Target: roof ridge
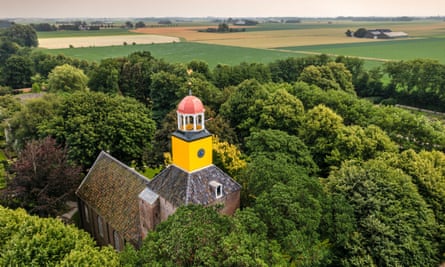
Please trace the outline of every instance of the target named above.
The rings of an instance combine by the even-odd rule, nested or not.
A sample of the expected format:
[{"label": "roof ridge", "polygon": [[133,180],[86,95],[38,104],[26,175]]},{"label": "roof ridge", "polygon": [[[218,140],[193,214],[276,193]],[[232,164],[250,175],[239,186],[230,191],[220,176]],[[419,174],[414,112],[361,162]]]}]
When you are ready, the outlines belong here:
[{"label": "roof ridge", "polygon": [[188,172],[187,177],[186,195],[185,200],[185,205],[189,205],[188,204],[190,197],[191,194],[190,189],[191,173]]}]

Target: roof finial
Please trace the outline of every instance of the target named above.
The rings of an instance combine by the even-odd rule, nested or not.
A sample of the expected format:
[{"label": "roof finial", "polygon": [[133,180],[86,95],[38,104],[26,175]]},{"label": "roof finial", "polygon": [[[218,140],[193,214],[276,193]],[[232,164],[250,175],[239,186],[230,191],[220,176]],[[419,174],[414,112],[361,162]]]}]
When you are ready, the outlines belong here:
[{"label": "roof finial", "polygon": [[189,96],[193,95],[192,94],[192,92],[190,88],[189,90]]}]

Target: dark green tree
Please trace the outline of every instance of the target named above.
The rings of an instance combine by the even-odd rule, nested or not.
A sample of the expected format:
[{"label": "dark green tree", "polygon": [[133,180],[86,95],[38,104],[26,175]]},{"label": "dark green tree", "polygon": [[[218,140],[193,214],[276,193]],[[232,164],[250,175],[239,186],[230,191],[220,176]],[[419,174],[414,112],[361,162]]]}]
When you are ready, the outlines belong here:
[{"label": "dark green tree", "polygon": [[35,30],[32,26],[28,25],[17,24],[13,24],[11,27],[7,28],[4,34],[8,39],[20,45],[20,46],[29,47],[37,47],[38,45],[38,41],[37,34]]},{"label": "dark green tree", "polygon": [[278,130],[267,129],[269,130],[261,130],[252,132],[250,136],[246,138],[246,152],[250,157],[254,158],[259,155],[263,155],[273,160],[286,155],[290,161],[292,163],[302,167],[310,174],[316,174],[318,171],[318,167],[313,160],[309,151],[305,144],[297,136],[286,134],[288,133]]},{"label": "dark green tree", "polygon": [[238,138],[242,144],[242,140],[250,134],[250,129],[256,125],[261,114],[261,110],[264,104],[265,99],[268,97],[268,93],[264,86],[260,84],[255,80],[247,80],[239,85],[229,97],[227,101],[221,106],[220,113],[223,117],[229,121],[231,127],[235,129],[238,135]]},{"label": "dark green tree", "polygon": [[229,217],[221,215],[214,209],[196,205],[187,205],[180,208],[164,222],[157,226],[156,231],[150,232],[144,241],[141,249],[135,253],[130,247],[123,253],[122,258],[123,264],[129,266],[161,266],[217,266],[225,260],[223,252],[223,240],[230,232],[232,224]]},{"label": "dark green tree", "polygon": [[39,126],[39,132],[43,135],[50,135],[55,137],[61,144],[65,144],[70,148],[69,153],[70,159],[76,160],[84,167],[90,166],[101,150],[107,151],[126,164],[131,165],[133,161],[139,166],[143,165],[143,160],[151,146],[151,142],[155,129],[155,124],[151,117],[151,111],[142,104],[134,99],[120,96],[111,96],[103,93],[83,92],[77,92],[65,96],[62,103],[55,116]]},{"label": "dark green tree", "polygon": [[372,160],[362,163],[352,161],[344,164],[341,168],[330,175],[327,182],[327,187],[330,193],[342,195],[354,210],[354,217],[356,221],[355,234],[346,243],[345,253],[342,260],[344,266],[354,266],[365,263],[380,266],[433,266],[438,264],[439,253],[434,237],[437,230],[433,213],[428,207],[426,202],[420,195],[411,178],[400,170],[392,167],[383,160]]},{"label": "dark green tree", "polygon": [[12,55],[6,61],[3,67],[2,72],[2,77],[4,81],[4,85],[9,86],[15,89],[25,88],[31,86],[31,77],[33,74],[33,64],[31,60],[30,60],[28,56]]},{"label": "dark green tree", "polygon": [[322,201],[324,194],[318,180],[302,175],[291,176],[289,182],[285,184],[279,182],[270,184],[270,190],[261,193],[256,201],[254,208],[260,218],[264,221],[268,228],[267,232],[270,239],[274,239],[278,241],[282,248],[283,254],[288,255],[289,259],[289,265],[300,266],[326,266],[329,261],[329,246],[327,240],[321,240],[318,232],[322,217]]},{"label": "dark green tree", "polygon": [[119,91],[119,83],[118,85],[119,77],[119,69],[118,71],[119,66],[117,62],[113,59],[106,59],[101,61],[100,65],[92,70],[89,75],[88,87],[93,91],[108,93],[113,94],[117,94]]}]

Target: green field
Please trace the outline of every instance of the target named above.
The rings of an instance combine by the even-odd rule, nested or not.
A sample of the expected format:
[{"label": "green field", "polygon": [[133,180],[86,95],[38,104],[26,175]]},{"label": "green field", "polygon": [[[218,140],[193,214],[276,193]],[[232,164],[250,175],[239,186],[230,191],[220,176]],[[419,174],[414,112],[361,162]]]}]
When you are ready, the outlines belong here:
[{"label": "green field", "polygon": [[110,36],[119,35],[140,34],[138,33],[131,32],[126,29],[102,29],[104,30],[90,31],[59,31],[41,32],[37,32],[38,38],[53,38],[74,37],[98,36]]},{"label": "green field", "polygon": [[[245,39],[236,35],[225,35],[228,39],[241,40],[241,43],[224,43],[224,39],[216,40],[211,44],[205,39],[191,41],[178,43],[96,47],[53,49],[41,49],[51,54],[63,54],[76,58],[97,62],[105,58],[124,57],[136,51],[150,51],[154,57],[174,63],[185,63],[195,60],[201,60],[207,62],[211,68],[219,64],[235,65],[244,62],[270,63],[276,60],[291,57],[298,57],[319,53],[359,57],[365,59],[365,66],[369,68],[381,65],[384,61],[393,60],[408,60],[420,58],[434,59],[445,64],[445,26],[443,22],[434,20],[403,22],[380,21],[376,22],[348,21],[322,21],[312,20],[308,22],[288,24],[278,23],[269,23],[259,24],[255,27],[246,27],[248,36],[256,36],[261,33],[261,39]],[[344,32],[348,29],[355,30],[360,27],[370,28],[389,28],[395,31],[406,31],[410,37],[405,39],[381,40],[370,40],[366,42],[340,43],[333,40],[339,37],[344,38]],[[39,38],[76,37],[139,34],[130,32],[125,29],[110,29],[112,30],[88,31],[71,31],[39,33]],[[284,42],[289,38],[294,38],[301,35],[300,39],[309,37],[320,38],[320,43],[303,43],[297,46],[290,46],[293,42]],[[270,49],[254,48],[249,44],[268,41],[268,37],[282,39],[283,43],[267,47]],[[203,25],[200,23],[194,26]]]},{"label": "green field", "polygon": [[439,38],[406,39],[394,40],[380,40],[375,42],[344,44],[323,45],[309,46],[281,47],[279,49],[291,51],[306,51],[348,56],[365,57],[389,60],[408,60],[420,58],[437,60],[443,64],[445,64],[445,37]]},{"label": "green field", "polygon": [[246,48],[187,42],[181,42],[179,43],[160,44],[138,45],[99,47],[61,49],[41,49],[49,54],[63,54],[71,57],[93,61],[99,61],[105,58],[123,57],[137,51],[149,51],[155,58],[162,59],[168,62],[177,63],[187,63],[193,60],[201,60],[207,62],[210,67],[214,67],[218,64],[236,65],[242,62],[270,63],[278,59],[283,59],[291,57],[300,57],[306,55],[292,51],[287,52],[262,49]]}]

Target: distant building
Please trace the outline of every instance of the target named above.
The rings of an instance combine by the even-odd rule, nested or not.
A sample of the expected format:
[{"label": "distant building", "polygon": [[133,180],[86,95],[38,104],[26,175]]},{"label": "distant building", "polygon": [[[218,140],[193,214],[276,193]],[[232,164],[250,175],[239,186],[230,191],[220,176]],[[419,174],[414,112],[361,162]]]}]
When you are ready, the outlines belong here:
[{"label": "distant building", "polygon": [[153,230],[156,225],[165,220],[182,205],[195,204],[207,206],[222,204],[221,213],[232,215],[240,205],[240,194],[241,186],[229,176],[212,163],[212,135],[205,129],[204,108],[200,99],[194,96],[187,96],[179,103],[177,111],[177,129],[172,135],[172,157],[173,163],[152,179],[151,181],[106,152],[102,151],[77,190],[78,202],[81,224],[86,231],[90,232],[100,245],[112,245],[118,250],[122,249],[125,243],[129,242],[136,247],[140,247],[142,241],[146,236],[148,231]]},{"label": "distant building", "polygon": [[365,38],[380,39],[386,39],[399,38],[408,37],[408,34],[403,32],[393,32],[389,29],[377,29],[373,30],[368,30],[365,35]]}]

